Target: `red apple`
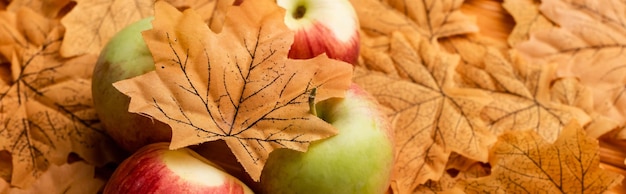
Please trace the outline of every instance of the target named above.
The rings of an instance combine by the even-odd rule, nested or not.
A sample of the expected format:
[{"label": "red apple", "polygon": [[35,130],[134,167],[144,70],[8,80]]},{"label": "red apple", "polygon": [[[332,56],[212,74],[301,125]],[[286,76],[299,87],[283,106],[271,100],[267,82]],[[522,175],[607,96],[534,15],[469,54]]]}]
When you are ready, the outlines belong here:
[{"label": "red apple", "polygon": [[286,13],[284,21],[288,28],[295,31],[294,41],[289,52],[289,57],[295,59],[305,59],[312,58],[320,54],[325,53],[331,58],[344,61],[352,64],[356,64],[359,53],[360,40],[358,31],[360,27],[357,15],[351,3],[347,0],[277,0],[277,4],[286,10]]},{"label": "red apple", "polygon": [[104,194],[141,193],[165,193],[169,194],[186,193],[234,194],[248,194],[253,193],[247,186],[236,178],[228,174],[212,163],[187,147],[175,150],[169,150],[169,143],[154,143],[143,147],[121,163],[112,175],[105,187]]}]

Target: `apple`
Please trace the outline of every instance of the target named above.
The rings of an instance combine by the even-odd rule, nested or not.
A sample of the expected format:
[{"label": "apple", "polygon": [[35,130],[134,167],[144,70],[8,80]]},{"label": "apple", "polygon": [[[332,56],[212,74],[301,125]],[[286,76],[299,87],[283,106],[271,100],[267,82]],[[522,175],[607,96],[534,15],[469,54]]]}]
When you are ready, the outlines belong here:
[{"label": "apple", "polygon": [[147,145],[143,147],[122,162],[116,169],[105,186],[104,191],[105,194],[135,193],[166,193],[170,194],[183,193],[238,194],[249,194],[254,193],[245,184],[236,178],[226,173],[213,163],[199,155],[189,148],[183,148],[175,150],[169,150],[169,143],[161,142]]},{"label": "apple", "polygon": [[289,58],[298,59],[305,59],[312,58],[325,52],[329,58],[331,58],[347,62],[356,65],[359,54],[359,22],[355,11],[351,3],[347,0],[277,0],[277,4],[286,10],[284,21],[287,27],[295,32],[294,41],[288,54]]},{"label": "apple", "polygon": [[386,118],[378,108],[378,104],[373,97],[353,83],[346,94],[345,98],[324,100],[316,105],[318,116],[338,129],[339,133],[335,136],[311,143],[307,151],[303,152],[286,149],[278,149],[271,153],[261,174],[260,187],[263,192],[275,194],[284,193],[341,193],[380,194],[386,192],[389,186],[394,160],[394,143],[391,125]]},{"label": "apple", "polygon": [[118,145],[131,153],[145,145],[157,142],[170,141],[171,137],[171,128],[167,125],[154,119],[149,118],[135,113],[128,112],[130,98],[123,94],[113,87],[112,83],[144,74],[155,69],[152,56],[140,32],[152,28],[151,22],[154,17],[149,17],[134,23],[126,27],[119,32],[110,40],[102,51],[95,66],[92,79],[92,92],[94,107],[106,132],[115,140]]},{"label": "apple", "polygon": [[[219,141],[206,143],[191,147],[203,156],[216,163],[227,172],[242,180],[257,191],[307,193],[328,191],[332,193],[352,192],[361,193],[383,193],[388,187],[394,155],[392,136],[390,126],[377,109],[376,101],[357,86],[352,86],[344,99],[331,99],[317,104],[319,116],[339,129],[339,134],[334,137],[314,142],[306,153],[283,149],[276,150],[272,153],[263,172],[260,184],[253,182],[224,143]],[[92,90],[95,108],[106,130],[122,147],[132,152],[151,143],[171,140],[171,128],[165,124],[141,115],[128,112],[129,98],[118,91],[112,86],[114,82],[134,77],[154,70],[154,62],[140,32],[151,28],[151,18],[146,18],[127,27],[114,36],[102,52],[94,71]],[[353,27],[342,22],[333,22],[336,12],[345,11],[350,16],[340,20],[356,20],[356,16],[349,2],[344,0],[328,2],[324,1],[309,3],[304,0],[296,4],[287,2],[286,5],[299,5],[294,8],[303,15],[290,26],[299,31],[295,35],[304,34],[304,38],[296,38],[291,50],[306,48],[310,51],[322,50],[332,57],[354,64],[359,53],[358,22],[354,22]],[[325,12],[321,5],[326,5],[333,9],[319,19],[311,16]],[[305,59],[313,56],[294,54],[289,57]],[[294,11],[286,8],[288,16],[298,16]],[[335,26],[350,30],[334,30]],[[284,22],[290,27],[287,15]],[[292,169],[301,164],[303,169]]]}]

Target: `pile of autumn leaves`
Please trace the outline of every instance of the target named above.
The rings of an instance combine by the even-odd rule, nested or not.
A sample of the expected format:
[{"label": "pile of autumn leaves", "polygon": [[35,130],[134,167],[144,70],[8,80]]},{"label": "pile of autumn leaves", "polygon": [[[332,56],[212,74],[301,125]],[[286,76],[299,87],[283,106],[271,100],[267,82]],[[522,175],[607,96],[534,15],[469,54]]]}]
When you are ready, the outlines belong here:
[{"label": "pile of autumn leaves", "polygon": [[502,4],[515,20],[516,24],[506,43],[491,40],[481,35],[473,18],[461,12],[462,1],[424,1],[408,4],[404,1],[386,0],[382,2],[371,0],[354,0],[361,23],[362,35],[361,59],[354,81],[372,93],[388,110],[395,122],[397,158],[392,189],[398,193],[453,191],[509,193],[529,192],[600,193],[620,183],[623,177],[598,167],[599,163],[597,138],[608,133],[618,134],[609,138],[623,139],[625,97],[626,71],[620,61],[624,61],[623,47],[626,42],[626,30],[623,24],[625,3],[615,1],[587,1],[545,0],[540,3],[522,0],[507,0]]},{"label": "pile of autumn leaves", "polygon": [[[361,22],[361,55],[353,80],[374,95],[385,108],[395,124],[397,157],[391,189],[396,193],[453,191],[478,192],[520,192],[525,190],[600,193],[621,182],[622,176],[599,168],[598,144],[596,138],[613,132],[616,139],[626,139],[626,130],[620,130],[626,122],[626,95],[621,95],[626,89],[626,71],[619,62],[626,58],[621,50],[626,44],[626,25],[620,25],[626,4],[611,0],[600,3],[589,1],[545,0],[539,5],[530,0],[507,0],[503,4],[516,21],[516,26],[506,43],[493,41],[477,33],[479,29],[472,17],[459,11],[463,1],[441,0],[413,2],[409,6],[402,1],[352,0]],[[94,0],[24,1],[15,0],[0,3],[0,130],[0,193],[36,191],[94,193],[103,186],[105,180],[96,178],[96,167],[120,160],[119,151],[102,131],[91,104],[90,77],[99,52],[113,34],[128,24],[153,14],[153,1]],[[176,7],[197,9],[210,24],[224,15],[221,11],[233,1],[171,1]]]}]

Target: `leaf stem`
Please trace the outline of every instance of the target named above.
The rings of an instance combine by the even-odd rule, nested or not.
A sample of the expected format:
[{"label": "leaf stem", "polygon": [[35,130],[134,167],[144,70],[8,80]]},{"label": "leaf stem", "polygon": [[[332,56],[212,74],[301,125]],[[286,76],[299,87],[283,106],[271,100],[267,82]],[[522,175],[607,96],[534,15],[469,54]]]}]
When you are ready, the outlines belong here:
[{"label": "leaf stem", "polygon": [[308,101],[310,110],[310,113],[316,116],[318,116],[316,109],[315,103],[315,99],[316,93],[317,88],[312,88],[311,92],[310,92]]}]

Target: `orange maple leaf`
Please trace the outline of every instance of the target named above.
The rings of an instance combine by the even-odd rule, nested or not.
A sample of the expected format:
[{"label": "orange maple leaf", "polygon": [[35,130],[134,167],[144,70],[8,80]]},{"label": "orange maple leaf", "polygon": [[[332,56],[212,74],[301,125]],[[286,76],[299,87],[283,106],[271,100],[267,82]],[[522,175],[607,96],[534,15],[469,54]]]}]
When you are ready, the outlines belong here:
[{"label": "orange maple leaf", "polygon": [[233,7],[228,13],[222,30],[219,34],[213,33],[194,10],[187,10],[182,13],[166,3],[157,2],[152,30],[144,32],[144,38],[154,58],[156,70],[135,78],[118,82],[113,85],[123,93],[131,97],[129,111],[149,115],[172,126],[173,135],[170,148],[174,149],[216,140],[223,139],[253,179],[258,180],[263,166],[271,151],[278,148],[287,148],[304,151],[310,142],[334,135],[337,131],[330,125],[309,112],[308,97],[313,88],[317,88],[316,101],[342,96],[350,83],[352,68],[350,64],[330,59],[324,55],[308,60],[291,60],[286,57],[293,39],[293,32],[286,28],[283,22],[284,11],[271,1],[246,1],[240,6]]}]

